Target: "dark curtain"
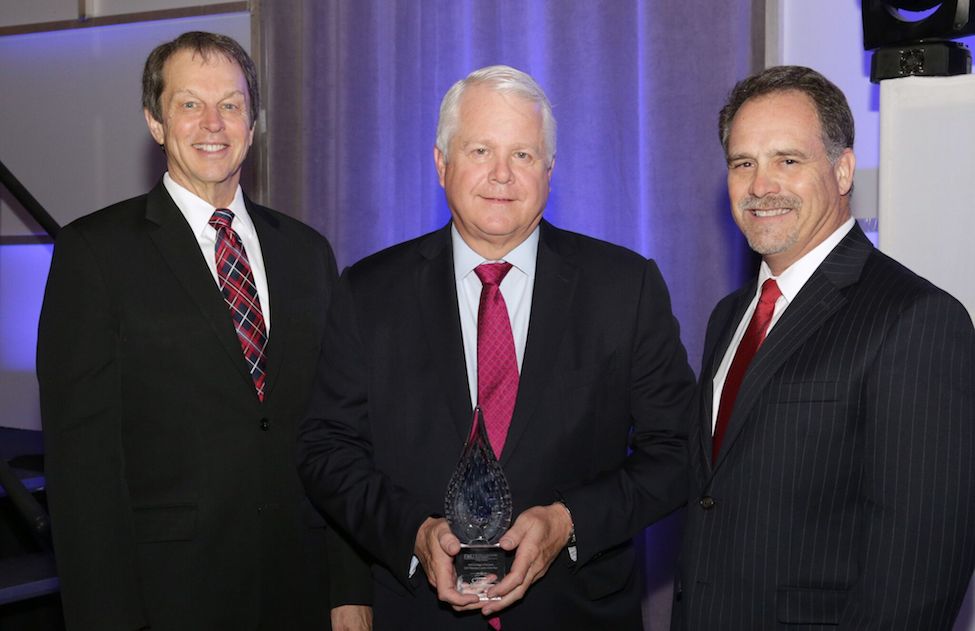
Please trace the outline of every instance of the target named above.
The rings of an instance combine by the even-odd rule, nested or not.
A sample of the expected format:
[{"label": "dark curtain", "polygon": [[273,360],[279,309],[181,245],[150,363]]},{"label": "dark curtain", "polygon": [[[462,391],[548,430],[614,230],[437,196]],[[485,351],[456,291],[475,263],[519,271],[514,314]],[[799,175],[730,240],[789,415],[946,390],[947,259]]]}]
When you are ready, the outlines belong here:
[{"label": "dark curtain", "polygon": [[[258,48],[265,74],[266,129],[262,196],[271,206],[305,220],[332,240],[341,267],[382,248],[442,226],[450,218],[434,170],[433,147],[439,100],[451,84],[475,68],[503,62],[533,74],[551,99],[559,126],[557,159],[546,217],[557,225],[623,245],[657,260],[668,282],[693,367],[698,368],[707,316],[718,299],[739,285],[752,265],[727,209],[724,162],[717,136],[717,112],[733,82],[747,75],[760,56],[762,1],[753,0],[412,0],[275,0],[258,3]],[[649,530],[646,539],[648,582],[647,617],[649,629],[666,628],[670,603],[670,584],[679,525],[673,518]]]}]

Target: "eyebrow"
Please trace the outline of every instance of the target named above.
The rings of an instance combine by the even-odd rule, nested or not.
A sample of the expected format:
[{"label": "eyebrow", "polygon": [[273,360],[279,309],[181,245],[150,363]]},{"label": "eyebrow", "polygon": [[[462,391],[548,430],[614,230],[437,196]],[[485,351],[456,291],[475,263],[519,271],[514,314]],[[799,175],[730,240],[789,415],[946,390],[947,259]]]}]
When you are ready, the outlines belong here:
[{"label": "eyebrow", "polygon": [[[800,150],[787,148],[774,151],[770,156],[774,158],[789,157],[796,157],[804,159],[808,159],[810,155]],[[755,158],[754,154],[744,153],[735,153],[727,156],[726,160],[728,163],[739,160],[748,159],[754,160]]]},{"label": "eyebrow", "polygon": [[[240,96],[246,98],[246,95],[242,90],[236,89],[222,95],[219,100],[224,100],[236,96]],[[173,91],[173,96],[184,94],[188,94],[197,98],[203,98],[193,90],[188,88]]]}]

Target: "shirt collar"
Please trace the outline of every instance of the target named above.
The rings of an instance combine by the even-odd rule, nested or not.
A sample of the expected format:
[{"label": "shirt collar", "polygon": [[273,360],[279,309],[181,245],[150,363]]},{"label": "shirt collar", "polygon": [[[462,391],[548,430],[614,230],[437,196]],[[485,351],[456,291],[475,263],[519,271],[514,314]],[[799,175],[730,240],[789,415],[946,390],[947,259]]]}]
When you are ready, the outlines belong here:
[{"label": "shirt collar", "polygon": [[[451,235],[454,263],[455,280],[459,281],[468,276],[478,265],[489,261],[474,251],[464,240],[452,222],[451,227]],[[530,235],[520,244],[501,259],[509,263],[528,277],[533,277],[535,272],[540,228],[536,227]]]},{"label": "shirt collar", "polygon": [[[212,236],[215,231],[208,223],[214,211],[215,207],[176,182],[167,171],[163,177],[163,183],[167,191],[189,224],[193,232],[198,238],[208,235]],[[227,207],[235,215],[232,227],[242,239],[255,236],[255,229],[246,209],[241,188],[238,184],[233,200]]]},{"label": "shirt collar", "polygon": [[849,232],[853,227],[855,220],[851,217],[839,227],[822,242],[786,269],[777,277],[773,276],[770,269],[765,261],[761,263],[758,280],[759,289],[767,278],[775,278],[781,293],[788,303],[792,302],[804,285],[829,254]]}]

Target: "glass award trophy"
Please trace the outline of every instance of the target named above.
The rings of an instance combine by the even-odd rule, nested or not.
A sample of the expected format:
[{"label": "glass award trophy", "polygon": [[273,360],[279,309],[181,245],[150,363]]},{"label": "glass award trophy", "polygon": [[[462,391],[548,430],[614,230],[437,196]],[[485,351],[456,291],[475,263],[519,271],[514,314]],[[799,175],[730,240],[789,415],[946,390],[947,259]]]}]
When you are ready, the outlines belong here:
[{"label": "glass award trophy", "polygon": [[484,424],[483,413],[479,407],[474,410],[471,433],[449,483],[445,499],[445,515],[452,531],[461,542],[461,550],[454,561],[457,578],[457,590],[462,593],[477,594],[482,601],[488,599],[487,589],[502,579],[505,574],[506,553],[498,544],[502,534],[509,528],[512,512],[510,489],[502,469],[493,452]]}]

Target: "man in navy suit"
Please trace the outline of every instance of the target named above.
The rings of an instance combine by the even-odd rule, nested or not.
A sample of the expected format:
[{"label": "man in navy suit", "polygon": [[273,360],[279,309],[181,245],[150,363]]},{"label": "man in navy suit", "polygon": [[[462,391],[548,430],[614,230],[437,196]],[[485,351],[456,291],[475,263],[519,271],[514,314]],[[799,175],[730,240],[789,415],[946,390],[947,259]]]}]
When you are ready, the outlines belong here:
[{"label": "man in navy suit", "polygon": [[757,278],[716,305],[708,325],[696,411],[690,437],[691,488],[672,628],[693,631],[800,629],[950,630],[975,565],[975,339],[971,317],[958,301],[874,248],[851,217],[850,200],[855,167],[853,118],[842,92],[814,70],[798,67],[774,67],[735,85],[720,116],[720,133],[727,160],[729,190],[734,219],[762,261]]},{"label": "man in navy suit", "polygon": [[[191,31],[154,49],[147,60],[143,77],[143,101],[149,132],[166,153],[168,170],[154,190],[72,222],[58,236],[40,322],[37,364],[47,456],[48,491],[65,618],[69,629],[205,631],[251,629],[320,631],[333,619],[337,628],[368,628],[369,581],[365,567],[306,500],[295,467],[295,436],[311,387],[326,312],[338,274],[327,239],[299,221],[249,201],[239,186],[240,168],[252,142],[259,105],[256,65],[236,41],[221,35]],[[362,569],[337,573],[328,580],[328,566]]]},{"label": "man in navy suit", "polygon": [[[555,122],[547,97],[531,77],[510,67],[496,66],[480,69],[454,85],[442,101],[434,158],[453,220],[445,228],[363,259],[344,273],[330,315],[311,411],[300,432],[301,471],[309,496],[379,561],[374,569],[376,627],[380,629],[485,629],[496,613],[504,630],[641,630],[641,585],[632,537],[683,501],[686,456],[684,411],[693,383],[663,280],[655,263],[617,246],[558,229],[542,219],[555,157]],[[501,265],[509,270],[499,285],[512,335],[506,346],[517,393],[499,460],[511,487],[514,521],[500,543],[515,554],[510,572],[485,601],[456,591],[452,559],[460,545],[443,518],[445,491],[470,430],[473,405],[485,403],[479,380],[479,296],[492,281],[481,279],[479,269]]]}]

